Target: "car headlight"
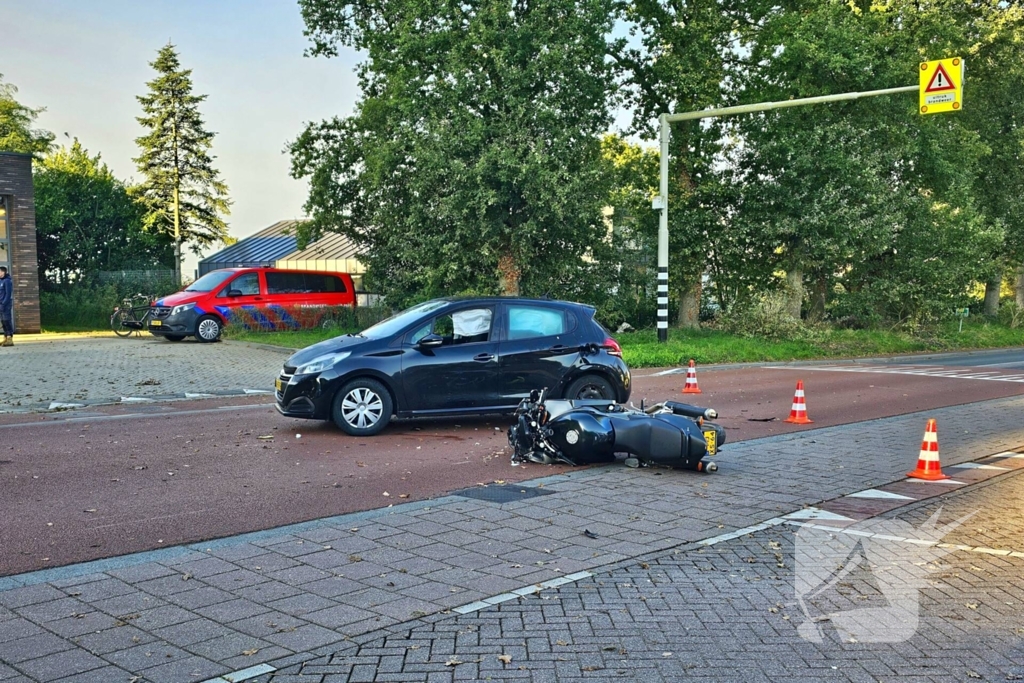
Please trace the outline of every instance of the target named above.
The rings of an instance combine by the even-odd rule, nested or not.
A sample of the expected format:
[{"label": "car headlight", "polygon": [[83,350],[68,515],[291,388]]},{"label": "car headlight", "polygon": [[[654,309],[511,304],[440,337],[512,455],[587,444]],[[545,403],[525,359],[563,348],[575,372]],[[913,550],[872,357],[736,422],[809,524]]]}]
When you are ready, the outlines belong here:
[{"label": "car headlight", "polygon": [[323,356],[312,361],[297,368],[295,375],[304,375],[318,373],[322,372],[337,362],[343,360],[349,356],[352,352],[345,352],[337,354],[332,354],[327,356]]},{"label": "car headlight", "polygon": [[191,309],[195,307],[195,302],[194,302],[173,307],[170,314],[173,316]]}]

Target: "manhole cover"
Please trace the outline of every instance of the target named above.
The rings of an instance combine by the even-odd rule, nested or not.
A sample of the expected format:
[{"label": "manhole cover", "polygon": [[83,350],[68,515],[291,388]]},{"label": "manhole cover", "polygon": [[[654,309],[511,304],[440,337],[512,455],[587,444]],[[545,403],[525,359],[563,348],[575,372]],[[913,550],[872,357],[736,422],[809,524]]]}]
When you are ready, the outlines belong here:
[{"label": "manhole cover", "polygon": [[552,491],[548,491],[533,487],[506,484],[502,485],[494,485],[473,487],[453,492],[452,495],[460,496],[489,502],[504,503],[555,493]]}]

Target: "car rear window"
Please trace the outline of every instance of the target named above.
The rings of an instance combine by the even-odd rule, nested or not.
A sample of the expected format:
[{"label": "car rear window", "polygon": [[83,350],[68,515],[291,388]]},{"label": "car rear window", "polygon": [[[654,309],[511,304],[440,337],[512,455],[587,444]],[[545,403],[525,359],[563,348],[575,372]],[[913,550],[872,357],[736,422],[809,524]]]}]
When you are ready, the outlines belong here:
[{"label": "car rear window", "polygon": [[547,307],[516,305],[510,305],[508,309],[509,323],[509,339],[512,340],[561,335],[566,332],[567,327],[565,313],[560,310]]}]

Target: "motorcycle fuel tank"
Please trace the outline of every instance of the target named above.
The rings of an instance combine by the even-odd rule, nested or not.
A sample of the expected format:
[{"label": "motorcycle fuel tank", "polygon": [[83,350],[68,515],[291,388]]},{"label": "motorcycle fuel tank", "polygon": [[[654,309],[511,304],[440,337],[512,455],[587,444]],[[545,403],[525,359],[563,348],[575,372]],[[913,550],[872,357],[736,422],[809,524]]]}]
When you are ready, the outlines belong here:
[{"label": "motorcycle fuel tank", "polygon": [[574,411],[562,415],[550,421],[546,426],[550,433],[549,441],[557,445],[565,457],[577,464],[584,464],[610,462],[614,460],[615,433],[610,421],[607,417],[584,411]]}]

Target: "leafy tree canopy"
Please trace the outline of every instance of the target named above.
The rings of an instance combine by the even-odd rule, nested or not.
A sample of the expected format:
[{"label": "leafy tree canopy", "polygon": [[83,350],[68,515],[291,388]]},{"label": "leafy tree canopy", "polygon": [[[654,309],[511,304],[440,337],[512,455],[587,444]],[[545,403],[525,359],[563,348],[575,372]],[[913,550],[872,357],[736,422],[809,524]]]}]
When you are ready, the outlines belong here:
[{"label": "leafy tree canopy", "polygon": [[51,148],[54,138],[51,132],[32,128],[34,121],[44,108],[33,109],[18,102],[16,98],[17,89],[14,85],[4,82],[2,73],[0,75],[0,151],[28,154],[38,156],[46,152]]},{"label": "leafy tree canopy", "polygon": [[606,60],[607,38],[612,25],[612,0],[561,0],[448,2],[444,0],[400,0],[383,4],[324,0],[300,0],[313,55],[333,55],[341,45],[364,50],[368,57],[359,72],[363,95],[353,116],[310,125],[291,146],[294,176],[310,180],[308,239],[327,229],[345,232],[367,247],[368,281],[397,304],[426,296],[459,292],[557,294],[577,289],[587,269],[583,257],[606,230],[600,213],[607,193],[599,136],[608,128],[612,76]]},{"label": "leafy tree canopy", "polygon": [[68,284],[90,284],[98,271],[137,270],[168,266],[172,259],[171,241],[167,235],[148,232],[143,229],[144,208],[131,195],[131,191],[117,179],[98,155],[91,156],[76,139],[70,147],[62,147],[46,155],[34,168],[38,260],[44,289],[57,289]]}]

